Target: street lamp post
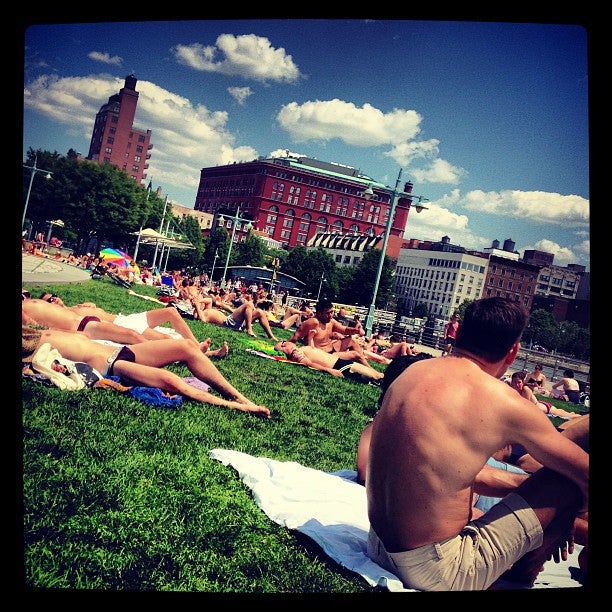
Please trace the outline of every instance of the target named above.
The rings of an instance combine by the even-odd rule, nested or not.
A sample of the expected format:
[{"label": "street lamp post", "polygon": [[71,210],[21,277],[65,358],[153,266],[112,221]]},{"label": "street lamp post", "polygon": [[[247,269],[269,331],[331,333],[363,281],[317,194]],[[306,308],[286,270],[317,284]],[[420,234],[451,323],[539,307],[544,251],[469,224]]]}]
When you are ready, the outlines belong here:
[{"label": "street lamp post", "polygon": [[214,272],[216,261],[219,257],[218,252],[218,248],[217,250],[216,248],[210,277],[209,282],[209,286],[212,287],[213,285],[213,280]]},{"label": "street lamp post", "polygon": [[[401,195],[412,199],[418,199],[419,204],[415,206],[418,214],[427,207],[421,206],[421,201],[429,199],[423,196],[414,196],[398,190],[399,188],[402,172],[400,167],[395,187],[390,193],[390,208],[385,231],[384,238],[379,261],[371,300],[366,317],[365,324],[366,335],[371,336],[373,327],[375,312],[375,305],[383,268],[387,247],[397,203]],[[374,192],[370,185],[363,195],[366,199],[370,199]]]},{"label": "street lamp post", "polygon": [[47,173],[45,177],[47,180],[52,178],[53,172],[36,167],[37,157],[36,155],[33,166],[28,166],[24,164],[23,167],[29,169],[31,172],[30,180],[25,202],[22,219],[22,231],[24,226],[31,192],[34,177],[37,172]]},{"label": "street lamp post", "polygon": [[324,272],[323,271],[321,278],[316,300],[319,301],[322,285],[325,279],[326,280],[324,276]]},{"label": "street lamp post", "polygon": [[[236,228],[238,222],[243,220],[240,215],[240,207],[238,206],[237,211],[235,216],[221,215],[220,218],[221,221],[228,219],[233,221],[232,231],[227,255],[224,268],[223,275],[221,279],[220,287],[225,289],[226,281],[226,276],[231,254]],[[247,231],[253,228],[250,222],[244,227]]]},{"label": "street lamp post", "polygon": [[[168,200],[168,196],[166,194],[165,198],[162,216],[160,224],[159,233],[162,233],[164,218],[165,217]],[[159,245],[159,241],[157,241],[155,250],[154,254],[152,267],[155,268],[158,253]],[[159,266],[161,270],[161,254],[160,257],[160,264]]]}]

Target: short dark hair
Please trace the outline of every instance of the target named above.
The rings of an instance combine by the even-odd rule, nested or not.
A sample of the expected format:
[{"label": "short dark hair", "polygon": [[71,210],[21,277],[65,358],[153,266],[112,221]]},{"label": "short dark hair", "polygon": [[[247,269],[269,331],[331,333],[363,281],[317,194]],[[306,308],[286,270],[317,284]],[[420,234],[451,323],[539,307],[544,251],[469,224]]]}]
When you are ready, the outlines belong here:
[{"label": "short dark hair", "polygon": [[470,303],[465,311],[463,321],[459,328],[456,341],[456,349],[465,351],[482,358],[491,363],[501,360],[510,349],[515,342],[519,342],[524,329],[527,323],[529,315],[525,308],[518,302],[502,297],[481,298]]},{"label": "short dark hair", "polygon": [[316,312],[321,312],[328,309],[333,308],[333,303],[329,298],[323,297],[317,303],[316,308]]}]

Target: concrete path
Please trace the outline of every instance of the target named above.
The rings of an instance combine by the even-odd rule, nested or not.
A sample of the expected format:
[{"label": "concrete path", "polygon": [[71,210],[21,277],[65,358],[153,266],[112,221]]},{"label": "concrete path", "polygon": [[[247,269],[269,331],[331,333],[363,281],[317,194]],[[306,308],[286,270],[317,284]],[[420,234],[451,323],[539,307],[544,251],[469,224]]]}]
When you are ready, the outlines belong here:
[{"label": "concrete path", "polygon": [[22,252],[22,282],[31,284],[42,285],[64,283],[81,283],[90,280],[91,276],[89,271],[68,264]]}]

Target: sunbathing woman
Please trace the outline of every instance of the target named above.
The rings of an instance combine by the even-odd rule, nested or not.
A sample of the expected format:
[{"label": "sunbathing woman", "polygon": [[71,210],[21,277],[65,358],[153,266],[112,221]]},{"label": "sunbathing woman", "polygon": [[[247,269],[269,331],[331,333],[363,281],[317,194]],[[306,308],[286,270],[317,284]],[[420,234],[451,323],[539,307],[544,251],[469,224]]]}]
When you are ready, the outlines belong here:
[{"label": "sunbathing woman", "polygon": [[[268,408],[255,404],[229,383],[210,360],[192,340],[182,339],[152,340],[147,342],[118,348],[92,341],[83,332],[69,332],[57,330],[41,330],[22,325],[22,353],[24,357],[30,357],[41,344],[48,343],[65,358],[72,361],[86,363],[106,377],[112,375],[118,376],[127,384],[137,383],[148,387],[159,388],[171,394],[179,394],[191,399],[209,404],[231,408],[252,413],[269,418],[270,412]],[[184,363],[194,376],[224,397],[220,397],[190,385],[177,375],[162,368],[177,361]]]},{"label": "sunbathing woman", "polygon": [[[131,344],[147,340],[167,339],[168,337],[189,339],[199,345],[200,349],[210,357],[222,358],[226,356],[229,349],[226,341],[219,349],[210,350],[211,338],[199,342],[186,322],[175,308],[154,308],[150,310],[126,315],[109,313],[92,302],[85,302],[68,307],[58,295],[43,291],[40,299],[23,305],[25,312],[29,313],[30,319],[43,326],[75,332],[74,325],[75,319],[74,315],[57,311],[58,306],[78,315],[81,321],[95,317],[102,322],[111,323],[113,327],[104,327],[96,332],[96,336],[86,334],[93,339],[114,339],[97,337],[110,331],[114,337],[117,333],[121,339],[114,341],[125,344]],[[117,331],[115,326],[132,330],[133,334],[124,337]],[[89,323],[84,331],[88,332],[97,330]],[[165,323],[171,324],[171,328],[161,326]],[[54,318],[50,319],[50,313],[54,313]]]},{"label": "sunbathing woman", "polygon": [[557,407],[546,401],[538,400],[529,386],[524,383],[525,378],[527,374],[525,371],[518,371],[513,373],[511,377],[510,386],[516,390],[519,394],[537,406],[537,407],[548,415],[558,417],[565,419],[574,419],[582,416],[580,413],[568,411]]}]

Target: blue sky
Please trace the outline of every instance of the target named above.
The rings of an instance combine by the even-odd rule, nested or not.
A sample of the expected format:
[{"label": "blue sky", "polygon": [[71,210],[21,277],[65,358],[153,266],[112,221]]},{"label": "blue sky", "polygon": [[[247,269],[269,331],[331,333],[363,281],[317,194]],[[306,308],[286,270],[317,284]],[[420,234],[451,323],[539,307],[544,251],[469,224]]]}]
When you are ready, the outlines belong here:
[{"label": "blue sky", "polygon": [[351,166],[394,188],[400,167],[403,181],[413,181],[413,193],[428,197],[428,210],[409,218],[405,237],[439,241],[446,234],[452,242],[473,250],[490,247],[493,240],[513,239],[519,252],[534,248],[554,253],[557,266],[575,263],[589,267],[589,229],[588,32],[579,24],[343,19],[240,19],[228,20],[37,24],[25,29],[23,155],[31,147],[66,154],[71,147],[87,156],[95,114],[110,96],[118,92],[128,74],[136,74],[139,99],[135,127],[152,130],[153,147],[147,177],[174,203],[193,208],[201,168],[279,154],[284,151]]}]

